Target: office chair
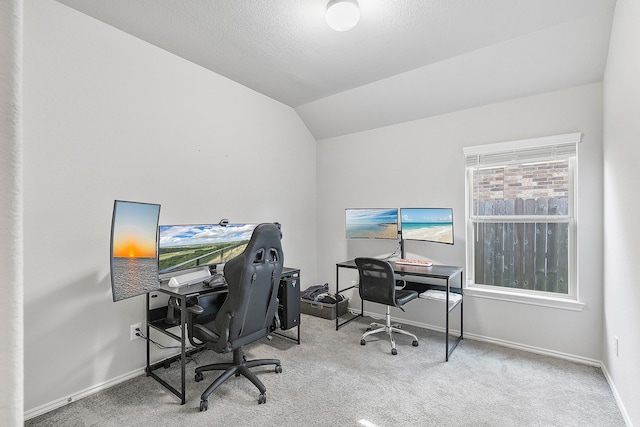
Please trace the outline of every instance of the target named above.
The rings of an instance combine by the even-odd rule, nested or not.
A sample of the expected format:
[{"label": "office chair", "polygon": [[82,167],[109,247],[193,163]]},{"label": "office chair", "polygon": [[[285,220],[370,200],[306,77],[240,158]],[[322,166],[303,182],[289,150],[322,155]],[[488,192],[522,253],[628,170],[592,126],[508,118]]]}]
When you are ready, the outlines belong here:
[{"label": "office chair", "polygon": [[390,308],[397,307],[404,311],[402,306],[408,302],[418,297],[418,292],[411,290],[397,289],[397,284],[404,281],[397,281],[392,267],[388,262],[373,258],[361,257],[354,259],[359,272],[359,293],[362,300],[374,302],[386,305],[386,320],[385,324],[375,323],[371,323],[368,329],[362,336],[360,343],[362,345],[366,345],[366,337],[380,332],[384,332],[388,333],[391,344],[391,354],[396,356],[397,352],[393,333],[398,333],[407,335],[413,338],[412,346],[418,346],[418,341],[416,336],[409,332],[400,329],[400,325],[391,325]]},{"label": "office chair", "polygon": [[228,285],[228,294],[219,309],[214,308],[215,317],[207,316],[207,296],[201,297],[196,305],[189,307],[189,338],[193,345],[203,345],[219,353],[233,352],[233,362],[212,364],[195,368],[195,379],[198,383],[204,379],[202,371],[219,370],[225,371],[201,394],[200,411],[208,410],[208,396],[230,377],[242,375],[251,381],[260,391],[258,403],[266,403],[266,387],[249,368],[265,365],[275,365],[275,373],[282,372],[281,362],[277,359],[264,359],[247,361],[242,350],[243,346],[268,335],[276,314],[278,304],[277,297],[278,288],[283,265],[283,254],[281,246],[281,233],[277,224],[261,224],[256,227],[244,252],[226,263],[224,269],[224,275]]}]

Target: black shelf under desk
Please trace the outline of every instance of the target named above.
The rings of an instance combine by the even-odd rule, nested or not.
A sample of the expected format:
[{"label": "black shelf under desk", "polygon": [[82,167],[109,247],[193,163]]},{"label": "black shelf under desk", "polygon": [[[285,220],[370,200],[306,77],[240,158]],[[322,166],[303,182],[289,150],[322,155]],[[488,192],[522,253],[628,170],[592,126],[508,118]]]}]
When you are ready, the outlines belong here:
[{"label": "black shelf under desk", "polygon": [[[445,292],[445,333],[445,361],[448,361],[450,356],[463,338],[463,271],[463,267],[439,265],[435,264],[429,267],[400,264],[390,261],[392,267],[397,278],[406,281],[405,289],[414,290],[420,293],[433,289]],[[358,287],[352,286],[340,289],[340,269],[357,269],[354,259],[336,264],[336,295]],[[450,313],[459,306],[460,316],[460,333],[450,345],[450,324],[449,319]],[[361,300],[361,309],[360,314],[354,315],[341,322],[339,316],[336,316],[336,330],[360,317],[364,317],[364,301]],[[436,279],[444,281],[444,285],[440,285],[422,282],[425,279]],[[458,302],[450,304],[450,293],[455,293],[461,296]]]}]

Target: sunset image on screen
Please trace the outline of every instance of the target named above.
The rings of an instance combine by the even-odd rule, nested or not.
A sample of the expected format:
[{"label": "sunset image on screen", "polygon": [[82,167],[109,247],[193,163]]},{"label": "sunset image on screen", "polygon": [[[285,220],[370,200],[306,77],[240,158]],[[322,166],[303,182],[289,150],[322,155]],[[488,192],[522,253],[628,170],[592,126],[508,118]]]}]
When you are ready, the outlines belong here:
[{"label": "sunset image on screen", "polygon": [[138,204],[130,203],[131,204],[122,203],[117,206],[114,221],[113,250],[113,256],[121,258],[156,258],[156,243],[157,229],[158,209],[157,205]]},{"label": "sunset image on screen", "polygon": [[160,205],[121,201],[115,200],[112,222],[111,249],[111,276],[113,300],[117,301],[150,292],[159,288],[157,256],[157,235]]},{"label": "sunset image on screen", "polygon": [[114,242],[114,256],[117,257],[140,258],[151,258],[155,257],[155,240],[150,244],[143,241],[139,240],[134,236],[123,242]]}]

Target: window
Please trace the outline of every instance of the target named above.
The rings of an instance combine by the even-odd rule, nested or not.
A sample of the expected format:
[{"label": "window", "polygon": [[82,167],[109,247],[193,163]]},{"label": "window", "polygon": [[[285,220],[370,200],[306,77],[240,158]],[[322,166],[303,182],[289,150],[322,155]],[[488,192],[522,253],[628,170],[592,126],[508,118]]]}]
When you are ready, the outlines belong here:
[{"label": "window", "polygon": [[576,299],[577,291],[575,266],[576,262],[575,190],[577,145],[581,138],[581,133],[563,135],[465,148],[467,183],[467,267],[468,286],[510,293]]}]

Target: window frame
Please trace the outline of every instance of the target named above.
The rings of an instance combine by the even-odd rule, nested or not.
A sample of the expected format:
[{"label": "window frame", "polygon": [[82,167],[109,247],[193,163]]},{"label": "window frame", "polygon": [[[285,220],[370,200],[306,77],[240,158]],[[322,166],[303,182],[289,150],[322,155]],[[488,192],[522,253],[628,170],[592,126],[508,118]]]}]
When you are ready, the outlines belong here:
[{"label": "window frame", "polygon": [[[528,304],[581,311],[585,305],[579,301],[578,264],[577,203],[578,145],[582,138],[582,133],[568,134],[491,144],[463,148],[466,161],[465,172],[465,204],[466,268],[465,295]],[[568,292],[564,294],[547,291],[522,289],[475,283],[475,225],[482,222],[515,223],[555,222],[568,224]],[[474,181],[473,171],[485,168],[540,162],[549,162],[568,159],[569,188],[568,189],[569,209],[567,215],[478,215],[473,213]]]}]

